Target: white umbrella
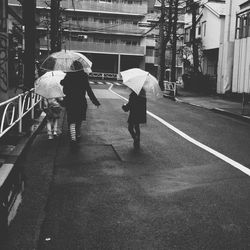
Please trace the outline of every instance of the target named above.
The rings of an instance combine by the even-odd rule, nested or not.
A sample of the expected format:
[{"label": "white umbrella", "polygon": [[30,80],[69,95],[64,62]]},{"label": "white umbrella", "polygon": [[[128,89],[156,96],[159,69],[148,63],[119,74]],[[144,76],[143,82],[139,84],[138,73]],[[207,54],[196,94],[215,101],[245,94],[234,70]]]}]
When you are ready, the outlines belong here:
[{"label": "white umbrella", "polygon": [[123,84],[127,86],[131,89],[132,89],[138,96],[142,88],[146,91],[147,94],[153,94],[154,97],[159,97],[161,92],[157,79],[148,72],[140,69],[138,68],[131,68],[133,69],[126,70],[121,72],[122,77],[123,81]]},{"label": "white umbrella", "polygon": [[42,63],[40,68],[48,71],[55,70],[60,70],[66,72],[73,72],[83,70],[88,73],[91,72],[92,63],[87,57],[80,53],[72,51],[66,50],[61,50],[63,51],[53,53],[48,56]]},{"label": "white umbrella", "polygon": [[63,97],[64,95],[62,87],[60,84],[60,81],[64,78],[66,74],[64,72],[60,71],[50,71],[39,77],[35,82],[35,93],[40,95],[46,98],[56,98]]}]

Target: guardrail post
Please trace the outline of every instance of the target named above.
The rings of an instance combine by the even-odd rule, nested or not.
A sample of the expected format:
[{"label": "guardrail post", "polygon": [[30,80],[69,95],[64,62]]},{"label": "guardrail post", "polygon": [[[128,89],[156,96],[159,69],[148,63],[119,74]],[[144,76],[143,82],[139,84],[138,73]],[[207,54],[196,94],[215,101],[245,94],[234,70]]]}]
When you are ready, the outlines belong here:
[{"label": "guardrail post", "polygon": [[18,118],[20,118],[18,129],[18,132],[21,133],[22,133],[22,95],[19,95],[18,106]]},{"label": "guardrail post", "polygon": [[31,93],[31,108],[32,106],[31,113],[31,119],[34,119],[34,107],[35,99],[34,101],[35,95],[32,91]]}]

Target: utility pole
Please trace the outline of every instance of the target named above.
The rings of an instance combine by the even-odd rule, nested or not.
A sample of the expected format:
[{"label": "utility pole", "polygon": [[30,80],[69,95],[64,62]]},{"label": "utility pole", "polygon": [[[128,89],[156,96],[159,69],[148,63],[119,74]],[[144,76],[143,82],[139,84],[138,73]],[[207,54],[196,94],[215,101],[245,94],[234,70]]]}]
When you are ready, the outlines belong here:
[{"label": "utility pole", "polygon": [[171,81],[174,82],[176,81],[176,61],[177,43],[177,28],[178,14],[178,10],[179,0],[174,0],[174,14],[173,27],[172,34],[173,32],[172,43],[172,50],[171,67]]},{"label": "utility pole", "polygon": [[197,10],[199,6],[199,3],[194,2],[194,0],[190,0],[190,2],[189,4],[191,9],[192,19],[192,23],[191,34],[191,38],[193,53],[193,62],[194,72],[196,76],[199,71],[199,59],[198,46],[196,38],[196,18]]},{"label": "utility pole", "polygon": [[60,0],[51,0],[51,19],[50,17],[51,23],[51,53],[56,52],[61,50],[60,35],[59,19],[60,11]]},{"label": "utility pole", "polygon": [[8,5],[8,1],[6,0],[0,0],[0,42],[1,46],[0,51],[1,56],[0,57],[0,102],[5,100],[7,99],[8,81],[8,40],[7,21],[8,15],[7,11]]},{"label": "utility pole", "polygon": [[[161,15],[159,21],[159,45],[158,66],[158,79],[160,88],[162,89],[164,88],[163,83],[165,76],[165,68],[166,70],[165,58],[166,46],[169,41],[171,36],[172,22],[172,10],[173,0],[168,0],[168,7],[166,7],[166,3],[165,0],[161,0]],[[167,21],[166,23],[166,19],[168,19]]]},{"label": "utility pole", "polygon": [[159,85],[162,90],[163,90],[164,87],[163,84],[165,72],[165,52],[166,48],[164,36],[164,31],[165,15],[165,0],[161,0],[161,13],[159,21],[159,39],[158,58],[158,75]]},{"label": "utility pole", "polygon": [[23,17],[25,29],[24,36],[25,40],[24,61],[24,87],[26,90],[30,89],[34,86],[35,76],[35,71],[36,49],[36,21],[35,17],[36,7],[36,0],[28,0],[30,1],[25,0],[24,2],[23,0]]}]

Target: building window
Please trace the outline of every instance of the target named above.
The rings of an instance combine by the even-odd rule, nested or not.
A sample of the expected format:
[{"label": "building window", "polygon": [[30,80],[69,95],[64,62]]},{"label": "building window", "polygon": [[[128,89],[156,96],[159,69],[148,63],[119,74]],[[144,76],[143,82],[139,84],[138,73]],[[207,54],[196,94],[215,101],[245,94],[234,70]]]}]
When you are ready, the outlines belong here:
[{"label": "building window", "polygon": [[188,28],[186,29],[185,30],[184,42],[186,43],[190,42],[190,30],[192,29]]},{"label": "building window", "polygon": [[202,35],[201,34],[201,25],[199,23],[197,28],[198,30],[198,36]]},{"label": "building window", "polygon": [[78,19],[76,15],[72,16],[72,21],[77,21]]},{"label": "building window", "polygon": [[203,37],[207,36],[206,35],[206,21],[204,22],[202,22],[202,26],[201,31],[202,29]]},{"label": "building window", "polygon": [[236,31],[235,35],[236,39],[247,38],[245,37],[250,37],[250,12],[249,12],[237,16],[236,23]]},{"label": "building window", "polygon": [[136,46],[140,45],[139,41],[131,40],[122,40],[121,42],[124,44],[131,46],[132,44],[132,46]]},{"label": "building window", "polygon": [[109,0],[99,0],[100,3],[111,3],[113,1]]},{"label": "building window", "polygon": [[146,51],[146,56],[152,56],[150,57],[154,56],[154,48],[148,48],[147,46]]}]

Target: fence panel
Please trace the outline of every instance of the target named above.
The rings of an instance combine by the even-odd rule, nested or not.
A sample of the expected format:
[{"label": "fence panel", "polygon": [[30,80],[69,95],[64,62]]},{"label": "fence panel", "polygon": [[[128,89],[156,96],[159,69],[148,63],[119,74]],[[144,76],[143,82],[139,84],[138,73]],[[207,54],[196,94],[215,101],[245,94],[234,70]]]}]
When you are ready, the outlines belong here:
[{"label": "fence panel", "polygon": [[31,117],[33,120],[34,116],[34,110],[35,106],[39,104],[41,101],[42,97],[34,93],[34,89],[30,89],[32,90],[27,91],[24,93],[18,95],[4,102],[0,103],[0,138],[16,125],[19,122],[18,131],[20,134],[22,131],[22,120],[27,113],[31,112]]}]

